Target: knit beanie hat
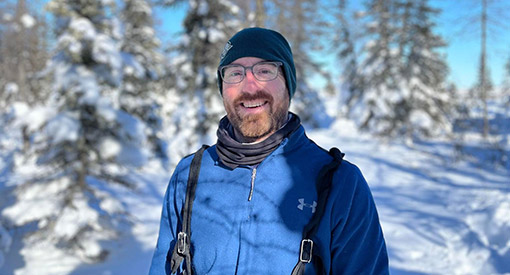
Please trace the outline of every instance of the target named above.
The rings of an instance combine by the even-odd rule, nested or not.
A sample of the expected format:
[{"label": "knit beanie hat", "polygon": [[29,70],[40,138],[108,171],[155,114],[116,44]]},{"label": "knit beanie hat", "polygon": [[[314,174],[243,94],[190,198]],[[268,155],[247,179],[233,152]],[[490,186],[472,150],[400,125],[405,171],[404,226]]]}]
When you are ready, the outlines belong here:
[{"label": "knit beanie hat", "polygon": [[[229,64],[239,58],[246,57],[255,57],[270,61],[278,61],[283,63],[283,70],[289,95],[289,99],[291,99],[296,90],[296,72],[294,64],[292,52],[288,42],[281,34],[273,30],[255,27],[241,30],[230,39],[226,44],[221,55],[219,67]],[[222,79],[218,70],[218,86],[221,94],[222,92]]]}]

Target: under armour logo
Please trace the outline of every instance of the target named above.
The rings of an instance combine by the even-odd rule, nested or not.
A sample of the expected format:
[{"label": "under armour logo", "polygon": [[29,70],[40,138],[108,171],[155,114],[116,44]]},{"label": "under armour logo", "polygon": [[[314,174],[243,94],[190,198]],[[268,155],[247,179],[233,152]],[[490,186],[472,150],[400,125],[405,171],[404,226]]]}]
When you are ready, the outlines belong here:
[{"label": "under armour logo", "polygon": [[298,209],[303,210],[305,206],[312,209],[312,213],[315,213],[316,209],[317,203],[316,201],[313,201],[313,204],[311,204],[305,203],[304,198],[300,198],[299,200],[298,198],[299,205],[297,207]]}]

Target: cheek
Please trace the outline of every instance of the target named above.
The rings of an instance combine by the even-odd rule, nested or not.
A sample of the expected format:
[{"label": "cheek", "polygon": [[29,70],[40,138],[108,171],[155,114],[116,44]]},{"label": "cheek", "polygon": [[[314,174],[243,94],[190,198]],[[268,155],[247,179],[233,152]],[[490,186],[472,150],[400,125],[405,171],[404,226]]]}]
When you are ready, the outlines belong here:
[{"label": "cheek", "polygon": [[222,94],[222,96],[224,104],[231,102],[234,97],[235,93],[232,88],[224,88]]},{"label": "cheek", "polygon": [[284,102],[288,102],[289,100],[289,96],[286,88],[283,84],[283,86],[278,87],[278,89],[276,89],[274,94],[275,100],[281,101]]},{"label": "cheek", "polygon": [[229,97],[225,95],[223,97],[223,105],[225,109],[225,110],[229,111],[232,107],[232,99]]},{"label": "cheek", "polygon": [[275,94],[279,97],[277,98],[283,101],[284,100],[289,101],[288,93],[287,90],[284,78],[280,76],[279,80],[276,85],[275,90],[277,93]]},{"label": "cheek", "polygon": [[240,89],[240,85],[232,84],[223,84],[223,90],[222,94],[223,98],[231,98],[235,97],[235,95],[239,93]]}]

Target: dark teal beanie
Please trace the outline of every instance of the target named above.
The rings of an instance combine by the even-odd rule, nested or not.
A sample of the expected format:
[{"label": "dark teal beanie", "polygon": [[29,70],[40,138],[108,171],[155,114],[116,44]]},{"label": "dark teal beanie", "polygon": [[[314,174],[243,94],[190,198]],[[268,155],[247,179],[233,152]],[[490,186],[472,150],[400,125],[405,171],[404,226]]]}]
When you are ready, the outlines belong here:
[{"label": "dark teal beanie", "polygon": [[[278,61],[283,63],[283,70],[285,75],[286,83],[289,94],[289,99],[291,99],[296,90],[296,72],[294,64],[292,52],[288,42],[281,34],[273,30],[261,28],[249,28],[241,30],[237,33],[227,42],[221,55],[219,67],[230,64],[238,58],[247,57],[255,57],[270,61]],[[222,92],[222,79],[218,70],[218,85],[221,94]]]}]

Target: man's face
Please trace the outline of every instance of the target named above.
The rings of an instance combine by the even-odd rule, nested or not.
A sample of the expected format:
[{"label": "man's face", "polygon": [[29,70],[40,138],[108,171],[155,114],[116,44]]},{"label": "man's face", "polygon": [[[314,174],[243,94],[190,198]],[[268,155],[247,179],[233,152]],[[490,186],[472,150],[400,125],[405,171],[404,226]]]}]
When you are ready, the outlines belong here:
[{"label": "man's face", "polygon": [[[232,84],[223,83],[223,101],[227,116],[234,128],[235,134],[237,139],[242,142],[256,142],[264,140],[279,129],[286,122],[290,102],[284,78],[280,70],[277,78],[266,82],[255,79],[251,70],[247,69],[245,78],[240,83]],[[259,58],[251,57],[244,57],[236,60],[231,63],[249,67],[264,60]]]}]

